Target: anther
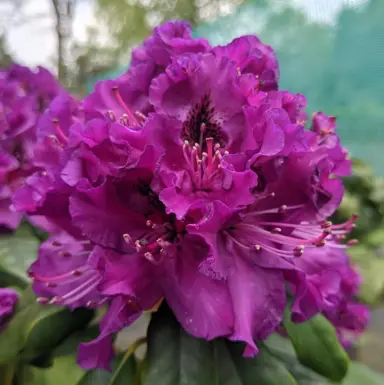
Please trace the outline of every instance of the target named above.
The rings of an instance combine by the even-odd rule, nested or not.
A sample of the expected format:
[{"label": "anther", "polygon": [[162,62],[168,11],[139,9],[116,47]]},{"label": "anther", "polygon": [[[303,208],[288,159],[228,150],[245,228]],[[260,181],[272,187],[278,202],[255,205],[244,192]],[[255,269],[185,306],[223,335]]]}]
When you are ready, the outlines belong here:
[{"label": "anther", "polygon": [[97,306],[97,302],[93,301],[89,301],[86,303],[86,307],[89,308],[95,308]]},{"label": "anther", "polygon": [[139,111],[135,111],[135,113],[134,113],[137,118],[138,118],[141,123],[145,122],[145,121],[147,118],[144,114]]},{"label": "anther", "polygon": [[124,115],[123,113],[119,120],[119,124],[120,123],[123,125],[128,126],[129,124],[129,119],[128,115],[124,113]]},{"label": "anther", "polygon": [[125,242],[125,243],[130,244],[132,243],[132,239],[130,235],[126,233],[124,235],[123,233],[123,238]]},{"label": "anther", "polygon": [[107,113],[108,117],[111,121],[116,121],[116,117],[113,111],[111,110],[110,109]]},{"label": "anther", "polygon": [[53,142],[58,143],[59,142],[57,137],[54,135],[52,134],[48,136]]},{"label": "anther", "polygon": [[159,237],[156,241],[157,244],[162,248],[164,248],[165,244],[164,239],[160,238]]},{"label": "anther", "polygon": [[323,240],[320,240],[316,242],[314,242],[314,245],[317,247],[322,247],[326,244],[326,240],[325,239],[321,239]]},{"label": "anther", "polygon": [[325,229],[331,227],[333,223],[330,221],[326,221],[321,224],[321,228]]},{"label": "anther", "polygon": [[37,303],[44,305],[49,303],[51,301],[48,298],[44,297],[38,297],[36,300]]},{"label": "anther", "polygon": [[305,248],[304,245],[301,245],[299,246],[295,248],[294,248],[293,252],[294,256],[299,257],[301,257],[303,254]]},{"label": "anther", "polygon": [[52,298],[49,302],[49,304],[61,304],[59,303],[63,300],[60,297],[56,296]]},{"label": "anther", "polygon": [[261,251],[261,247],[262,246],[258,245],[253,246],[255,247],[256,252],[260,252]]},{"label": "anther", "polygon": [[59,250],[59,254],[58,252],[59,256],[61,256],[67,258],[72,256],[72,254],[70,252],[66,251],[62,251],[64,250],[60,251]]}]

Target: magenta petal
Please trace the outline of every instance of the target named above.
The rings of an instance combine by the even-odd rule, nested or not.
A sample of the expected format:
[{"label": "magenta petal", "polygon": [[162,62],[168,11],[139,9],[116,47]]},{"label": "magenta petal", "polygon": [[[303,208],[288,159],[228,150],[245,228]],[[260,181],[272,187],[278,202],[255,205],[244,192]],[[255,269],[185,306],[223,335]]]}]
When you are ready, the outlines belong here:
[{"label": "magenta petal", "polygon": [[4,183],[4,181],[8,173],[15,170],[19,167],[19,163],[15,157],[3,151],[0,146],[0,183]]},{"label": "magenta petal", "polygon": [[123,234],[133,232],[135,233],[140,231],[140,226],[145,227],[145,218],[133,212],[125,205],[120,200],[116,190],[115,186],[107,181],[96,187],[90,186],[88,182],[84,181],[78,187],[78,192],[70,198],[70,210],[73,221],[89,238],[97,244],[107,247],[120,250],[131,250],[132,248],[125,243]]},{"label": "magenta petal", "polygon": [[193,336],[210,340],[222,336],[230,335],[233,331],[233,311],[227,283],[223,280],[216,280],[203,274],[198,271],[198,265],[201,259],[207,252],[207,247],[197,238],[193,236],[184,241],[182,247],[183,258],[176,259],[171,257],[165,260],[167,273],[162,279],[166,300],[185,330]]},{"label": "magenta petal", "polygon": [[245,341],[247,345],[245,356],[254,356],[258,351],[254,341],[266,339],[278,326],[281,323],[286,301],[286,297],[284,279],[282,273],[278,271],[265,270],[256,266],[251,266],[239,256],[237,256],[232,272],[228,278],[228,284],[231,295],[235,317],[234,333],[229,338],[234,341]]},{"label": "magenta petal", "polygon": [[276,89],[279,76],[278,65],[276,56],[272,48],[262,43],[256,36],[250,35],[246,35],[235,39],[225,46],[218,46],[213,49],[214,54],[218,57],[227,57],[234,61],[240,73],[251,74],[255,75],[258,80],[258,89],[267,90],[271,90]]},{"label": "magenta petal", "polygon": [[78,357],[77,362],[79,366],[86,370],[99,369],[103,369],[107,371],[111,371],[111,367],[110,363],[114,357],[114,354],[111,336],[104,336],[100,335],[97,339],[88,343],[84,343],[80,344],[78,351]]},{"label": "magenta petal", "polygon": [[50,298],[56,297],[59,303],[67,306],[72,309],[85,306],[89,303],[97,304],[102,299],[96,285],[100,282],[101,278],[97,270],[92,267],[88,262],[89,255],[92,253],[92,247],[86,240],[74,238],[64,233],[51,237],[40,246],[38,253],[38,258],[32,265],[29,271],[34,279],[33,286],[34,292],[41,297]]},{"label": "magenta petal", "polygon": [[64,135],[68,136],[70,127],[73,123],[82,118],[82,109],[78,101],[73,98],[65,91],[63,91],[55,98],[49,106],[49,108],[41,117],[39,121],[37,133],[39,139],[41,140],[48,137],[50,135],[57,135],[57,129],[54,122],[52,121],[57,120],[61,130]]},{"label": "magenta petal", "polygon": [[18,294],[15,290],[8,288],[0,288],[0,329],[4,327],[6,324],[9,318],[12,314],[17,303],[19,298]]},{"label": "magenta petal", "polygon": [[111,334],[115,333],[130,325],[132,323],[142,314],[129,305],[128,298],[121,296],[114,298],[111,303],[107,312],[101,321],[100,326],[101,333],[97,339],[88,343],[84,343],[80,344],[78,354],[78,362],[81,367],[87,370],[101,368],[99,369],[111,370],[110,363],[114,356],[111,337]]},{"label": "magenta petal", "polygon": [[253,188],[257,185],[257,176],[254,172],[250,170],[239,172],[233,170],[233,166],[224,160],[222,167],[216,174],[216,176],[209,181],[209,192],[203,188],[199,189],[194,186],[194,182],[191,178],[187,171],[175,172],[168,175],[170,179],[169,187],[163,189],[159,196],[162,202],[165,204],[167,212],[176,214],[177,218],[182,220],[192,205],[207,202],[218,201],[222,201],[229,207],[234,209],[244,207],[254,201],[254,196],[252,193]]},{"label": "magenta petal", "polygon": [[133,68],[135,68],[141,63],[145,63],[152,62],[156,64],[159,69],[166,66],[170,63],[173,56],[181,55],[189,53],[195,53],[208,51],[210,48],[209,43],[204,39],[196,39],[192,38],[192,33],[190,24],[181,20],[176,20],[174,21],[170,21],[160,26],[154,28],[153,35],[144,41],[142,45],[134,49],[132,56],[132,60]]},{"label": "magenta petal", "polygon": [[[222,133],[229,143],[238,143],[245,139],[241,128],[244,123],[242,116],[242,109],[245,99],[240,88],[236,68],[231,61],[225,58],[218,59],[210,53],[203,55],[193,55],[181,58],[170,65],[165,73],[154,79],[150,88],[150,99],[157,112],[164,114],[184,122],[190,119],[189,115],[195,107],[204,103],[207,109],[212,111],[211,120],[220,121]],[[240,123],[238,127],[234,122]]]},{"label": "magenta petal", "polygon": [[154,306],[162,296],[162,289],[158,278],[159,270],[156,266],[141,255],[135,254],[131,254],[123,255],[115,253],[111,251],[106,251],[105,254],[103,280],[99,286],[99,288],[104,295],[112,296],[121,295],[132,297],[140,308],[148,310]]},{"label": "magenta petal", "polygon": [[197,235],[203,238],[210,247],[210,252],[209,257],[200,262],[200,270],[209,276],[223,278],[227,278],[229,273],[229,266],[230,262],[227,258],[227,254],[221,252],[224,246],[224,240],[220,230],[227,221],[233,214],[233,210],[218,200],[206,206],[205,204],[203,218],[198,224],[189,224],[187,227],[188,233]]},{"label": "magenta petal", "polygon": [[0,199],[0,225],[6,226],[7,227],[11,229],[15,229],[20,225],[22,218],[23,215],[21,213],[15,212],[10,209],[11,203],[12,203],[10,199]]}]

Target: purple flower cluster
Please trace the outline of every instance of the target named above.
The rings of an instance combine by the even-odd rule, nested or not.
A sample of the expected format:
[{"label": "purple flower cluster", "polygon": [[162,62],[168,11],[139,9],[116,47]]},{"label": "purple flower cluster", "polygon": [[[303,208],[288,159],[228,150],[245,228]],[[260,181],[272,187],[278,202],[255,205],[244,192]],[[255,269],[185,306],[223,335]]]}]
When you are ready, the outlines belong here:
[{"label": "purple flower cluster", "polygon": [[340,340],[347,349],[354,340],[362,334],[366,327],[369,319],[369,312],[367,307],[355,301],[355,298],[358,293],[360,284],[362,283],[361,277],[350,263],[348,257],[343,250],[332,244],[327,245],[320,249],[315,249],[303,254],[302,258],[297,260],[297,265],[306,272],[308,280],[313,282],[316,287],[321,288],[323,294],[322,301],[322,311],[325,316],[335,327]]},{"label": "purple flower cluster", "polygon": [[46,69],[39,67],[36,73],[27,68],[17,65],[12,65],[7,71],[0,71],[0,226],[4,226],[10,229],[16,229],[19,225],[22,217],[21,213],[11,210],[10,206],[13,192],[22,185],[25,178],[34,172],[35,168],[33,160],[34,147],[36,140],[36,131],[38,120],[53,99],[60,91],[60,86],[54,78]]},{"label": "purple flower cluster", "polygon": [[16,291],[12,289],[6,288],[0,288],[0,330],[4,328],[6,326],[7,322],[12,315],[14,311],[14,309],[18,301],[18,295]]},{"label": "purple flower cluster", "polygon": [[310,130],[306,130],[305,96],[278,89],[279,72],[274,51],[254,36],[243,36],[224,46],[212,47],[203,39],[193,39],[187,22],[175,21],[155,28],[153,35],[134,51],[130,69],[119,78],[98,83],[94,93],[79,103],[64,93],[56,98],[40,122],[34,162],[39,168],[14,195],[13,207],[26,214],[42,216],[62,230],[41,246],[38,259],[29,270],[39,302],[90,308],[106,306],[107,310],[100,324],[100,337],[80,347],[79,362],[85,368],[108,367],[113,354],[111,336],[136,320],[143,311],[156,309],[164,298],[184,329],[193,336],[210,340],[219,337],[246,342],[245,356],[254,356],[258,351],[255,341],[264,339],[280,326],[287,301],[287,287],[293,297],[292,316],[295,321],[303,321],[322,311],[334,323],[343,339],[346,331],[357,333],[365,327],[367,310],[351,301],[358,288],[358,277],[349,264],[343,240],[354,225],[355,217],[343,224],[335,225],[327,220],[340,204],[344,191],[340,176],[349,175],[350,163],[335,131],[335,119],[322,113],[313,115]]}]

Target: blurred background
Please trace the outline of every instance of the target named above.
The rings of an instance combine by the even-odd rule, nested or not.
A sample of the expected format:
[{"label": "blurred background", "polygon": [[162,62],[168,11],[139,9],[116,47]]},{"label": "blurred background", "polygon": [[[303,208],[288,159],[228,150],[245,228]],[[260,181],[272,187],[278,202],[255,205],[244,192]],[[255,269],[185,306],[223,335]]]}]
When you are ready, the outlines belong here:
[{"label": "blurred background", "polygon": [[[0,68],[14,61],[31,66],[42,65],[56,72],[61,81],[79,97],[91,92],[96,81],[118,75],[128,68],[132,48],[148,35],[154,26],[168,19],[182,18],[191,22],[196,36],[204,36],[213,44],[225,44],[235,37],[244,34],[255,34],[275,48],[280,62],[281,88],[305,94],[309,102],[308,113],[320,110],[337,117],[339,132],[354,161],[354,175],[346,181],[347,191],[342,206],[336,215],[338,220],[346,219],[354,212],[361,214],[353,237],[359,237],[360,243],[349,251],[365,280],[359,298],[373,307],[370,328],[352,352],[353,356],[374,368],[384,372],[384,182],[384,63],[384,0],[106,0],[0,0]],[[146,325],[138,324],[121,340],[129,340],[142,332]]]}]

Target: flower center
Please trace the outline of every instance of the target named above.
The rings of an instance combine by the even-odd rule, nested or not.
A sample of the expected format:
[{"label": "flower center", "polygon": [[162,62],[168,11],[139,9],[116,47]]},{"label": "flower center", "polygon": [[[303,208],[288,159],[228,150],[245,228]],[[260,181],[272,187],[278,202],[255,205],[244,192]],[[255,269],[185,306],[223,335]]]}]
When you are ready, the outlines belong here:
[{"label": "flower center", "polygon": [[210,95],[205,93],[200,102],[195,104],[195,105],[189,113],[186,120],[184,122],[182,128],[182,139],[194,144],[196,143],[200,145],[202,151],[206,151],[206,138],[212,138],[214,143],[218,144],[224,148],[227,142],[227,137],[221,129],[220,123],[214,116],[214,109],[212,105]]},{"label": "flower center", "polygon": [[[183,148],[184,160],[185,158],[187,169],[196,190],[205,191],[211,191],[217,180],[220,188],[225,188],[222,182],[222,154],[219,142],[214,145],[214,139],[209,137],[205,139],[205,147],[207,152],[202,152],[202,146],[196,143],[192,146],[187,140],[184,141]],[[227,155],[228,151],[224,151],[223,154]]]},{"label": "flower center", "polygon": [[130,245],[134,246],[137,252],[154,264],[158,264],[167,253],[167,248],[172,244],[178,243],[181,239],[182,235],[185,231],[185,226],[184,222],[176,220],[172,214],[169,218],[171,222],[155,223],[151,220],[146,220],[146,225],[149,230],[136,239],[133,239],[130,234],[126,233],[123,236],[125,242]]}]

